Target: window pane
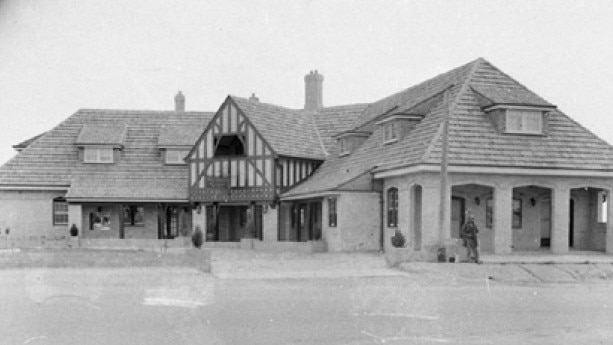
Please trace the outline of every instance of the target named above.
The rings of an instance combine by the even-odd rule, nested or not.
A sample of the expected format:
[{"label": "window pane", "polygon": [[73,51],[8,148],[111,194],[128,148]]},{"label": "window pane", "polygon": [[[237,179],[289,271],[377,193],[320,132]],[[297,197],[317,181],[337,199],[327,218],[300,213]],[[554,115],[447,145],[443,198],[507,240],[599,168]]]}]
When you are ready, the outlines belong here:
[{"label": "window pane", "polygon": [[142,206],[135,206],[134,209],[134,216],[133,214],[134,220],[134,225],[144,225],[144,207]]},{"label": "window pane", "polygon": [[526,131],[535,132],[541,132],[541,113],[537,112],[525,112],[523,113],[524,119],[524,125]]},{"label": "window pane", "polygon": [[99,150],[100,160],[100,162],[112,162],[113,160],[113,156],[112,154],[113,150],[111,149],[102,148],[97,150]]},{"label": "window pane", "polygon": [[86,148],[84,149],[85,155],[85,161],[88,162],[93,162],[97,161],[97,149],[91,148]]},{"label": "window pane", "polygon": [[522,118],[521,113],[520,113],[516,111],[509,111],[511,110],[507,111],[507,117],[506,130],[509,131],[521,131],[522,129]]}]

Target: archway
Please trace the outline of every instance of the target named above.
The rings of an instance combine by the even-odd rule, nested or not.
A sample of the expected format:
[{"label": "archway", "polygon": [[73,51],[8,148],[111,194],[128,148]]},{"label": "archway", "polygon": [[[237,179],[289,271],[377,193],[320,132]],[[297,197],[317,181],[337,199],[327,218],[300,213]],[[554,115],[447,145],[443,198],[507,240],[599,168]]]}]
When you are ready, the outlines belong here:
[{"label": "archway", "polygon": [[479,239],[481,251],[491,253],[494,251],[493,210],[493,200],[494,188],[490,186],[473,183],[455,185],[452,187],[450,231],[450,238],[455,239],[460,239],[460,230],[466,219],[467,215],[472,215],[479,230]]}]

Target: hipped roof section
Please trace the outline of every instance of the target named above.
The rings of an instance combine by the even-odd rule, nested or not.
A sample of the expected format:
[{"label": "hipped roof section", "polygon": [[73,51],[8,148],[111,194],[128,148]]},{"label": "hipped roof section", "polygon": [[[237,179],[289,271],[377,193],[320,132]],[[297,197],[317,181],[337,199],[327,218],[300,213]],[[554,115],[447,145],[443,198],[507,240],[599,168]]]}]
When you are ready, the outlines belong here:
[{"label": "hipped roof section", "polygon": [[[422,164],[440,165],[442,152],[443,119],[449,114],[449,164],[460,166],[487,166],[531,168],[602,170],[613,170],[613,150],[611,146],[558,110],[551,104],[481,58],[367,106],[352,128],[371,127],[374,132],[364,143],[348,156],[328,158],[312,177],[285,193],[282,197],[292,197],[330,191],[346,190],[351,181],[358,179],[362,182],[357,190],[369,185],[362,180],[371,173]],[[483,97],[493,104],[526,105],[548,108],[546,135],[525,136],[500,133],[483,110]],[[382,128],[368,124],[385,114],[399,113],[404,109],[416,109],[427,103],[428,112],[420,123],[396,143],[383,145]],[[451,85],[446,103],[444,98],[435,95]]]},{"label": "hipped roof section", "polygon": [[76,140],[75,144],[80,145],[123,145],[126,132],[126,126],[124,125],[110,124],[107,123],[103,124],[84,124]]}]

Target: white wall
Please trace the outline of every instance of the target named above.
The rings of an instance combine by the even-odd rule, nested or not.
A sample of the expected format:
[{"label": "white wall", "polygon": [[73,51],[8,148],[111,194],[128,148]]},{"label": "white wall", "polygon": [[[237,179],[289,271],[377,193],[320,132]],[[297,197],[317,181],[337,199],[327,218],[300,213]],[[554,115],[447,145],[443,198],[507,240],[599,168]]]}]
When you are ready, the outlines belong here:
[{"label": "white wall", "polygon": [[5,228],[10,227],[11,231],[10,235],[14,238],[23,238],[33,236],[44,236],[48,237],[64,236],[69,237],[69,225],[53,226],[53,198],[64,196],[63,192],[14,191],[0,191],[0,227],[3,236]]}]

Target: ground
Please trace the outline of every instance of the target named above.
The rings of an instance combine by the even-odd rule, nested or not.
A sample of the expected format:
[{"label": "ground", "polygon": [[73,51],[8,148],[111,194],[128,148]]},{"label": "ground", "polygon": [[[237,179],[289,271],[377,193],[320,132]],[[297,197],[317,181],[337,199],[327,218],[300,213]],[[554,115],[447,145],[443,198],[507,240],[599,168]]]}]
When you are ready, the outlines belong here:
[{"label": "ground", "polygon": [[[276,275],[252,273],[275,271],[275,265],[268,255],[222,254],[214,256],[213,272],[209,273],[187,266],[39,268],[6,268],[0,270],[0,344],[391,344],[514,344],[609,343],[613,336],[613,299],[609,277],[613,269],[612,265],[514,265],[420,264],[391,269],[377,265],[381,258],[375,255],[315,256],[284,255]],[[321,266],[338,263],[330,270]],[[366,268],[351,266],[352,261]],[[321,267],[316,272],[308,267]]]}]

